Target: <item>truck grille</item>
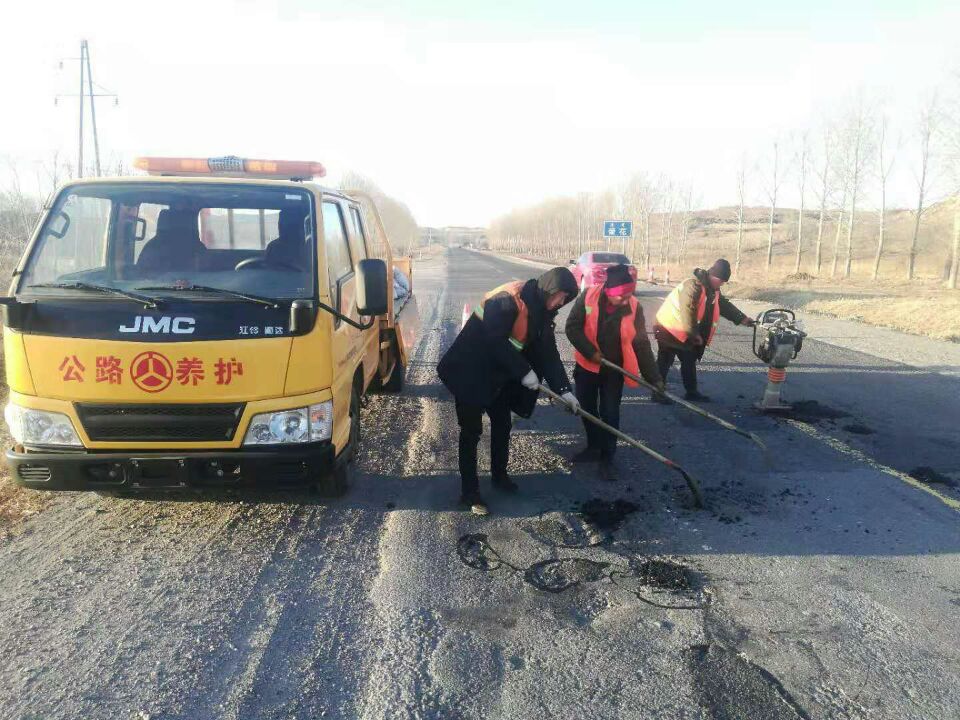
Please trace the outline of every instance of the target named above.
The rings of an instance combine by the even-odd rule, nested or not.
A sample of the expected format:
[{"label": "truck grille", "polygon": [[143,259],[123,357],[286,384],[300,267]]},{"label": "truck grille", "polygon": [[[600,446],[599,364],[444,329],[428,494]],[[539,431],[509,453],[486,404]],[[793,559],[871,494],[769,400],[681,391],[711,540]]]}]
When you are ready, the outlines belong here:
[{"label": "truck grille", "polygon": [[245,404],[103,404],[77,403],[76,408],[80,421],[92,441],[143,442],[171,442],[232,441]]}]

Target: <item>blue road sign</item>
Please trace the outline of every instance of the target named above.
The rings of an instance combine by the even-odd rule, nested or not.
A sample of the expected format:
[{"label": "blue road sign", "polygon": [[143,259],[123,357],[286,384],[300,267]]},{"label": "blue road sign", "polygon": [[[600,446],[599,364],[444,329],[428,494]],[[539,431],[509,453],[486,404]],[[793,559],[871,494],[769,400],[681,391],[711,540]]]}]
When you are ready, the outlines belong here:
[{"label": "blue road sign", "polygon": [[632,237],[632,221],[605,221],[603,234],[605,238],[623,238]]}]

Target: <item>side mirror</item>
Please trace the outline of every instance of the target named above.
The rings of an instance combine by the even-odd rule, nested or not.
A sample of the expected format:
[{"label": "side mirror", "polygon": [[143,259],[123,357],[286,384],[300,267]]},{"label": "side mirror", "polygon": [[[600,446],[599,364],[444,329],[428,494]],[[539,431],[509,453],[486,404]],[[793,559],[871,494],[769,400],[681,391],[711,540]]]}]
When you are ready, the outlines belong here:
[{"label": "side mirror", "polygon": [[289,324],[289,334],[294,335],[299,335],[304,334],[313,329],[316,320],[317,312],[317,308],[312,301],[300,299],[296,299],[291,302]]},{"label": "side mirror", "polygon": [[383,260],[375,259],[365,259],[358,263],[356,278],[356,303],[358,313],[363,316],[377,316],[385,314],[388,309],[388,291],[387,268],[386,264]]},{"label": "side mirror", "polygon": [[[61,239],[66,235],[71,223],[70,217],[63,211],[59,211],[51,220],[48,229],[48,233],[57,239]],[[54,223],[59,221],[61,223],[61,227],[55,227]]]}]

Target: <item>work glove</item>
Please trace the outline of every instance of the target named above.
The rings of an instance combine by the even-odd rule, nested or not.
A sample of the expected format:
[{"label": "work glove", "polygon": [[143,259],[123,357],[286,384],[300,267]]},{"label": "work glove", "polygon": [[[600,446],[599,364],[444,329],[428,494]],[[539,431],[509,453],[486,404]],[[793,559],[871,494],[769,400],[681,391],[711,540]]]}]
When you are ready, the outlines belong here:
[{"label": "work glove", "polygon": [[692,336],[691,341],[693,346],[698,347],[703,345],[704,341],[702,337],[698,334]]},{"label": "work glove", "polygon": [[569,411],[575,415],[579,414],[580,408],[580,403],[570,390],[561,395],[561,397],[565,402]]},{"label": "work glove", "polygon": [[745,317],[740,324],[744,326],[751,327],[755,326],[758,323],[753,318]]},{"label": "work glove", "polygon": [[665,381],[661,379],[654,383],[654,386],[659,393],[664,393],[666,388]]},{"label": "work glove", "polygon": [[539,387],[539,378],[533,370],[531,370],[520,380],[522,386],[530,390],[537,390]]},{"label": "work glove", "polygon": [[591,362],[598,364],[600,364],[603,359],[603,354],[598,350],[596,350],[591,358]]}]

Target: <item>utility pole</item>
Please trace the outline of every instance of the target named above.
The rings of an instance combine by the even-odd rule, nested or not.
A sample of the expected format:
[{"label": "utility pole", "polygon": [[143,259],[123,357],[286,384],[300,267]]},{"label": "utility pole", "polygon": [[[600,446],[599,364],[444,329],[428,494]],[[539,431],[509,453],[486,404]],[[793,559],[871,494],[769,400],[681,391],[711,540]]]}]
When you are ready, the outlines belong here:
[{"label": "utility pole", "polygon": [[[77,60],[80,67],[80,81],[79,92],[75,94],[58,94],[53,101],[56,106],[62,97],[75,97],[79,99],[77,176],[82,177],[84,173],[84,121],[85,101],[89,99],[94,149],[95,172],[97,177],[101,176],[101,168],[98,131],[96,122],[95,97],[114,97],[114,105],[118,104],[118,97],[115,93],[107,92],[95,92],[88,43],[85,39],[81,41],[79,58],[65,58],[71,60]],[[59,66],[63,69],[63,59]]]},{"label": "utility pole", "polygon": [[84,112],[84,60],[86,45],[86,41],[81,41],[81,55],[79,61],[80,72],[79,101],[79,126],[78,155],[77,174],[78,178],[82,178],[84,173],[83,156],[83,138],[84,134],[83,130]]},{"label": "utility pole", "polygon": [[82,40],[81,49],[82,54],[85,58],[87,74],[89,94],[92,131],[93,135],[95,155],[95,165],[97,178],[101,176],[101,171],[99,147],[95,109],[95,95],[93,89],[93,83],[90,59],[89,48],[86,40]]}]

